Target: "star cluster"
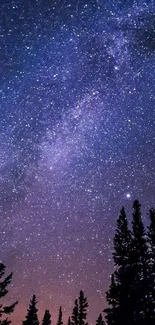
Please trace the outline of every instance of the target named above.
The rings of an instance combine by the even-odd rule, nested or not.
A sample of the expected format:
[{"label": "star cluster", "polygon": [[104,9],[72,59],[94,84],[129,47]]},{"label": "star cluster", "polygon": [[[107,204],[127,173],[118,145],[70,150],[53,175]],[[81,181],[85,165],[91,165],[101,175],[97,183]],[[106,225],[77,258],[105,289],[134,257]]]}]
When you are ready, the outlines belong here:
[{"label": "star cluster", "polygon": [[0,50],[0,178],[1,260],[7,265],[9,270],[15,272],[8,299],[20,299],[12,320],[19,325],[25,316],[26,308],[33,293],[37,294],[40,317],[46,308],[50,309],[54,323],[56,321],[59,305],[62,303],[65,321],[71,312],[74,300],[82,288],[89,299],[89,322],[93,323],[105,306],[105,292],[108,288],[110,276],[113,269],[112,256],[112,242],[117,216],[123,204],[129,212],[133,199],[138,198],[142,204],[144,212],[154,204],[155,190],[154,182],[155,172],[155,68],[155,1],[73,0],[21,0],[1,0]]}]

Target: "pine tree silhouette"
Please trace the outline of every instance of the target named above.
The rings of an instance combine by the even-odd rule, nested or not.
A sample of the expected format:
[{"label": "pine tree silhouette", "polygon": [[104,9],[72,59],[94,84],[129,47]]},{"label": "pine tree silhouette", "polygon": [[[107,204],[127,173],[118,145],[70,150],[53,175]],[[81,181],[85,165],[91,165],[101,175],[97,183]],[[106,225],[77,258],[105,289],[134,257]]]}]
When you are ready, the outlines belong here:
[{"label": "pine tree silhouette", "polygon": [[29,308],[27,310],[27,314],[26,319],[27,320],[23,321],[23,325],[39,325],[38,316],[37,314],[38,310],[36,307],[37,301],[36,302],[36,297],[34,294],[32,298],[30,301]]},{"label": "pine tree silhouette", "polygon": [[114,251],[113,256],[115,265],[117,268],[113,274],[111,280],[111,284],[106,296],[109,307],[104,310],[106,314],[105,318],[108,322],[109,325],[114,324],[130,324],[129,313],[130,308],[129,291],[129,286],[131,255],[131,239],[132,239],[130,230],[128,228],[128,224],[124,207],[122,207],[119,217],[117,221],[117,227],[114,238]]},{"label": "pine tree silhouette", "polygon": [[119,324],[118,320],[119,310],[119,293],[118,286],[116,283],[115,279],[115,275],[113,272],[111,279],[111,283],[109,289],[106,293],[106,299],[109,305],[109,307],[105,309],[104,308],[104,313],[106,314],[105,318],[108,324],[108,325],[117,324],[115,325]]},{"label": "pine tree silhouette", "polygon": [[125,210],[124,207],[122,207],[119,217],[117,221],[117,227],[116,232],[114,238],[114,249],[113,256],[115,264],[116,265],[121,267],[125,267],[127,266],[130,259],[131,239],[131,232],[128,228],[128,223]]},{"label": "pine tree silhouette", "polygon": [[[1,298],[5,297],[8,292],[7,286],[11,283],[12,279],[12,273],[10,273],[3,281],[2,279],[5,273],[5,270],[6,268],[3,263],[0,263],[0,298]],[[6,318],[5,319],[5,315],[10,315],[14,310],[14,309],[18,302],[16,300],[16,302],[9,306],[3,306],[3,304],[0,304],[0,324],[3,325],[8,325],[12,322]]]},{"label": "pine tree silhouette", "polygon": [[132,233],[132,238],[131,255],[132,257],[131,272],[133,280],[132,284],[131,293],[131,298],[133,313],[133,321],[137,324],[142,324],[140,325],[148,324],[147,313],[147,306],[148,302],[147,298],[148,294],[148,282],[147,280],[149,275],[148,272],[148,250],[145,231],[142,219],[141,212],[141,206],[138,200],[135,200],[133,204],[133,210]]},{"label": "pine tree silhouette", "polygon": [[113,255],[115,266],[115,270],[111,279],[111,284],[106,294],[106,297],[109,307],[104,310],[106,316],[105,316],[108,325],[154,325],[155,319],[155,239],[155,212],[152,208],[149,213],[150,217],[150,225],[148,228],[148,232],[147,237],[141,215],[141,206],[137,199],[133,204],[133,209],[132,232],[128,228],[128,224],[124,208],[121,209],[120,215],[117,221],[117,227],[114,239],[114,251]]},{"label": "pine tree silhouette", "polygon": [[87,324],[86,320],[87,316],[87,310],[88,304],[87,299],[84,295],[84,293],[81,289],[79,297],[79,304],[78,302],[79,308],[79,325],[85,325]]},{"label": "pine tree silhouette", "polygon": [[62,314],[62,309],[60,305],[58,318],[57,325],[63,325]]},{"label": "pine tree silhouette", "polygon": [[96,325],[105,325],[105,323],[102,317],[102,314],[99,314],[99,316],[97,320],[96,321]]},{"label": "pine tree silhouette", "polygon": [[71,325],[71,320],[69,316],[68,320],[67,325]]},{"label": "pine tree silhouette", "polygon": [[79,325],[79,312],[78,301],[79,300],[75,299],[74,306],[71,318],[71,325]]},{"label": "pine tree silhouette", "polygon": [[44,317],[43,315],[42,325],[51,325],[51,316],[49,312],[49,310],[45,310]]},{"label": "pine tree silhouette", "polygon": [[155,211],[153,208],[149,210],[150,226],[149,224],[148,231],[148,238],[150,249],[150,256],[152,259],[152,266],[154,265],[155,261]]},{"label": "pine tree silhouette", "polygon": [[149,287],[148,302],[148,309],[149,321],[149,325],[154,325],[155,321],[155,211],[153,208],[149,210],[149,212],[150,224],[148,228],[148,235],[147,233],[148,239],[148,243],[149,249],[148,247],[149,255],[149,259],[148,263],[149,267],[148,286]]}]

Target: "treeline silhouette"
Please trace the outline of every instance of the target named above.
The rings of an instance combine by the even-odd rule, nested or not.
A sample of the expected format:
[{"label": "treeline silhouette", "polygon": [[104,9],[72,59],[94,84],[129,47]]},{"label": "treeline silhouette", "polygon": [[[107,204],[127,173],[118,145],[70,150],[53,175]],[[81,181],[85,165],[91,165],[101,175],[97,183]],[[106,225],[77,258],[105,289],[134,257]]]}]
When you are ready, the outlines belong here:
[{"label": "treeline silhouette", "polygon": [[[141,214],[141,206],[138,200],[134,200],[133,206],[132,221],[130,230],[124,206],[121,210],[117,222],[117,226],[114,237],[114,247],[113,256],[115,268],[111,278],[111,282],[109,289],[106,293],[106,298],[108,307],[103,310],[104,316],[101,312],[96,321],[96,325],[155,325],[155,211],[153,208],[149,210],[149,225],[145,230]],[[88,302],[83,291],[81,290],[78,298],[75,300],[72,313],[68,320],[68,325],[88,325],[87,320],[87,314]],[[26,317],[21,325],[39,325],[36,295],[32,295]],[[5,273],[5,266],[0,262],[0,298],[4,297],[8,292],[7,286],[11,283],[12,277],[12,273],[2,280]],[[7,318],[14,310],[18,301],[9,306],[4,306],[0,303],[0,325],[8,325],[12,322]],[[41,325],[51,325],[51,316],[49,310],[45,310]],[[62,309],[60,305],[58,319],[56,325],[63,325],[63,318]]]}]

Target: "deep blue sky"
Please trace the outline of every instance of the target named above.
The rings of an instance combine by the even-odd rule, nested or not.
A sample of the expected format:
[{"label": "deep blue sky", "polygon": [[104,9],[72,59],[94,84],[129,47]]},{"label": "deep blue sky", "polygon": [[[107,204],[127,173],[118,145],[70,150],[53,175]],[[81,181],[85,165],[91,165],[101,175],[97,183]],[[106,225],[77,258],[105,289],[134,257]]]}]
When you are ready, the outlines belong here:
[{"label": "deep blue sky", "polygon": [[35,0],[1,1],[0,47],[0,163],[1,259],[14,274],[14,281],[10,293],[10,300],[19,298],[19,305],[14,316],[14,322],[19,323],[25,316],[26,308],[33,293],[37,295],[41,315],[45,308],[49,308],[55,321],[57,316],[59,305],[62,304],[65,318],[71,311],[74,300],[82,287],[88,297],[90,305],[89,320],[93,323],[105,305],[105,294],[113,268],[112,261],[112,239],[118,214],[123,204],[130,213],[133,200],[137,197],[142,204],[143,211],[154,205],[155,189],[155,61],[155,1],[125,1],[79,0],[69,1]]}]

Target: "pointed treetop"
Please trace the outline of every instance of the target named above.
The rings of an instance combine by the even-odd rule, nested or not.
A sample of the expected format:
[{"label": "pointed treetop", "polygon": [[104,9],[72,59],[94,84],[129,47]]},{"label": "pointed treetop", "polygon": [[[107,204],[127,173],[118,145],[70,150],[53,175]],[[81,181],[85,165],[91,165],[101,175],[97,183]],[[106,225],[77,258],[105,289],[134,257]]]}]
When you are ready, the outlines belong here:
[{"label": "pointed treetop", "polygon": [[85,296],[83,290],[80,291],[79,300],[79,311],[80,313],[80,308],[84,309],[83,310],[83,313],[85,311],[88,306],[87,298]]},{"label": "pointed treetop", "polygon": [[116,232],[114,238],[114,249],[113,256],[115,265],[121,266],[124,265],[124,266],[127,264],[130,250],[131,240],[131,232],[128,228],[128,223],[125,210],[123,206],[120,212],[120,213],[120,214],[117,220],[117,227]]},{"label": "pointed treetop", "polygon": [[79,310],[78,301],[79,300],[75,299],[74,306],[71,318],[71,324],[74,325],[78,325],[79,323]]},{"label": "pointed treetop", "polygon": [[[115,308],[115,307],[117,304],[117,293],[118,295],[117,285],[115,279],[115,273],[113,273],[111,277],[111,283],[109,289],[106,293],[106,297],[107,301],[109,304],[110,305]],[[106,310],[105,308],[104,312]]]},{"label": "pointed treetop", "polygon": [[42,325],[51,325],[51,316],[49,310],[45,310],[44,316],[42,321]]},{"label": "pointed treetop", "polygon": [[27,310],[26,320],[24,322],[23,320],[23,325],[39,325],[38,315],[37,314],[38,310],[36,306],[37,302],[36,300],[36,296],[35,293],[32,297],[32,299],[30,301],[29,308]]},{"label": "pointed treetop", "polygon": [[87,316],[87,312],[88,302],[86,297],[85,296],[83,291],[81,289],[79,297],[79,325],[85,325],[87,324],[86,320]]},{"label": "pointed treetop", "polygon": [[58,318],[57,325],[63,325],[62,316],[62,308],[60,305]]},{"label": "pointed treetop", "polygon": [[144,227],[141,215],[141,206],[138,200],[135,200],[133,204],[133,219],[132,223],[133,227],[133,234],[135,238],[139,240],[139,236],[140,237],[145,235],[145,233]]},{"label": "pointed treetop", "polygon": [[100,312],[98,319],[96,321],[96,325],[105,325],[105,323],[103,319],[102,315]]},{"label": "pointed treetop", "polygon": [[68,320],[67,325],[71,325],[71,320],[69,316]]}]

